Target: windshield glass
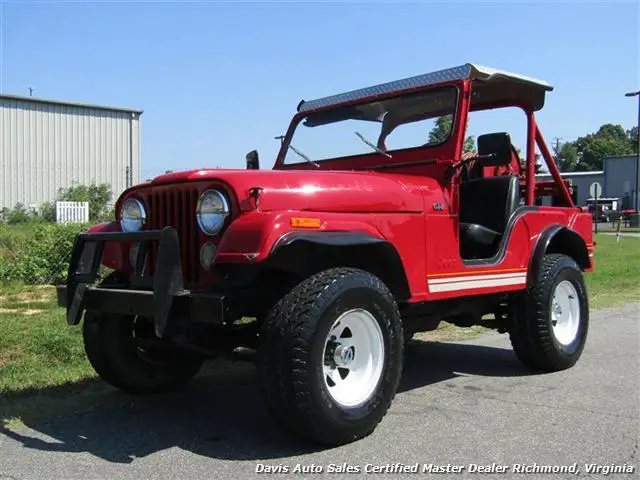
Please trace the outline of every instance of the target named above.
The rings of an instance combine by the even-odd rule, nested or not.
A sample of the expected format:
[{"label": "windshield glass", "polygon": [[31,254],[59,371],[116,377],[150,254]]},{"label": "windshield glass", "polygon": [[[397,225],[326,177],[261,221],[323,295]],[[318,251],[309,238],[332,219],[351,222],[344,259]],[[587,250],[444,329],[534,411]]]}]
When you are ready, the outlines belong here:
[{"label": "windshield glass", "polygon": [[[447,141],[451,133],[458,90],[454,87],[443,87],[423,92],[350,106],[337,108],[316,113],[311,113],[298,124],[291,141],[297,150],[303,152],[314,162],[353,155],[368,154],[387,156],[393,156],[394,151],[410,148],[439,145]],[[284,159],[284,164],[309,163],[289,148]]]}]

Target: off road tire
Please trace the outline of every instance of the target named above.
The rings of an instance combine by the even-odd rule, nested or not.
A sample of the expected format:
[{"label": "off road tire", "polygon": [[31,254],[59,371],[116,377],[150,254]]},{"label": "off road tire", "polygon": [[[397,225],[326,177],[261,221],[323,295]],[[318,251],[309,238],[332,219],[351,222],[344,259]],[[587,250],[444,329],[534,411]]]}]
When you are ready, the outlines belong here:
[{"label": "off road tire", "polygon": [[[177,350],[164,350],[144,351],[137,344],[133,334],[136,317],[131,316],[108,314],[102,312],[86,311],[83,326],[84,347],[89,360],[95,371],[104,381],[128,393],[149,394],[170,390],[185,383],[195,376],[201,368],[203,361],[201,357]],[[141,321],[151,323],[148,319],[137,319]]]},{"label": "off road tire", "polygon": [[[272,308],[262,325],[258,353],[261,387],[268,410],[277,422],[296,435],[321,444],[336,446],[351,442],[369,435],[385,415],[395,395],[401,375],[403,359],[403,338],[402,325],[397,305],[390,291],[378,278],[367,272],[351,268],[334,268],[314,275],[296,286]],[[331,369],[327,347],[335,337],[331,336],[333,329],[343,328],[337,320],[345,318],[344,325],[348,325],[348,317],[355,314],[365,315],[384,348],[377,350],[380,366],[378,380],[370,383],[370,394],[359,403],[346,406],[335,399],[340,397],[332,389],[331,380],[325,373],[327,369]],[[356,343],[359,334],[353,332],[354,358],[365,354]],[[348,342],[340,335],[338,341]]]},{"label": "off road tire", "polygon": [[588,330],[589,319],[588,296],[581,270],[572,258],[561,254],[548,254],[543,257],[538,276],[525,292],[516,296],[512,305],[514,313],[510,329],[510,339],[515,353],[519,360],[531,368],[547,371],[558,371],[572,367],[579,359],[585,346]]}]

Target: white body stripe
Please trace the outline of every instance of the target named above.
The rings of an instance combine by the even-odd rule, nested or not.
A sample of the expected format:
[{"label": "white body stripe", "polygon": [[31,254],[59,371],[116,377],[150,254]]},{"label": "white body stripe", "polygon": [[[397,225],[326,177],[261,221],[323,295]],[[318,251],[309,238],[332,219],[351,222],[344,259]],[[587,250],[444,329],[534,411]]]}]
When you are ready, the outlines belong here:
[{"label": "white body stripe", "polygon": [[526,275],[526,272],[514,272],[516,273],[498,274],[489,274],[481,275],[465,276],[442,278],[433,279],[429,279],[428,282],[430,285],[437,284],[455,282],[464,281],[483,280],[505,278],[510,278],[521,277],[522,275]]},{"label": "white body stripe", "polygon": [[527,272],[512,274],[507,277],[500,275],[496,276],[494,275],[478,276],[463,278],[465,277],[455,277],[445,282],[440,281],[440,279],[428,281],[429,289],[432,293],[439,292],[454,291],[503,286],[522,285],[526,284]]}]

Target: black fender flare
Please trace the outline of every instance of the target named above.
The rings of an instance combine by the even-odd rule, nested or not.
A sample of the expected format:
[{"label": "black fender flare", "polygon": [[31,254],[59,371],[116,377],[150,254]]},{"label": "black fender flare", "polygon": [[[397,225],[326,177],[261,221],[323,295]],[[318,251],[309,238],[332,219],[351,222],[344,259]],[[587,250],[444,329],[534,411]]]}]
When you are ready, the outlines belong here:
[{"label": "black fender flare", "polygon": [[586,243],[582,237],[575,231],[559,224],[554,224],[545,228],[539,235],[532,250],[532,254],[530,259],[527,280],[528,285],[533,284],[538,277],[543,257],[547,253],[561,253],[569,256],[574,259],[581,269],[588,269],[591,263]]},{"label": "black fender flare", "polygon": [[[395,247],[386,240],[361,231],[289,231],[276,240],[270,250],[267,262],[276,266],[289,261],[284,253],[293,247],[305,245],[313,249],[330,249],[335,252],[341,249],[348,249],[349,255],[345,259],[350,266],[362,268],[379,277],[388,287],[396,297],[402,300],[407,300],[411,295],[410,289],[401,257]],[[334,265],[328,264],[327,268],[346,265]]]}]

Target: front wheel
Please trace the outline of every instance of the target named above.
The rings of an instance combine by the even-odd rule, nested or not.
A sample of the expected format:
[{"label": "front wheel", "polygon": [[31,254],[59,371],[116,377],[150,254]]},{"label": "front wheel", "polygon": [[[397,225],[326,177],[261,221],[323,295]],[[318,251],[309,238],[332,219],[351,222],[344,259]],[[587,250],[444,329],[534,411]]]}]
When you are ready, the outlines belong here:
[{"label": "front wheel", "polygon": [[274,306],[262,325],[259,350],[261,384],[267,407],[276,420],[293,433],[326,445],[340,445],[369,435],[385,415],[395,395],[402,371],[403,347],[402,325],[397,306],[391,293],[379,279],[367,272],[351,268],[335,268],[314,275],[297,286]]},{"label": "front wheel", "polygon": [[106,382],[128,393],[148,394],[162,392],[178,386],[186,382],[198,373],[204,360],[199,356],[175,349],[156,348],[143,341],[155,338],[152,321],[147,318],[123,315],[108,314],[87,310],[83,326],[83,335],[85,350],[89,360],[97,374]]},{"label": "front wheel", "polygon": [[512,322],[510,330],[511,343],[518,358],[527,365],[533,368],[549,371],[559,371],[573,366],[581,355],[586,342],[589,320],[589,313],[587,292],[581,270],[574,260],[563,254],[547,254],[543,258],[538,278],[525,294],[514,300],[516,317]]}]

